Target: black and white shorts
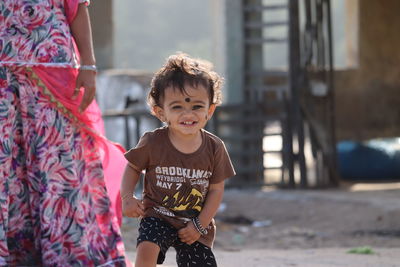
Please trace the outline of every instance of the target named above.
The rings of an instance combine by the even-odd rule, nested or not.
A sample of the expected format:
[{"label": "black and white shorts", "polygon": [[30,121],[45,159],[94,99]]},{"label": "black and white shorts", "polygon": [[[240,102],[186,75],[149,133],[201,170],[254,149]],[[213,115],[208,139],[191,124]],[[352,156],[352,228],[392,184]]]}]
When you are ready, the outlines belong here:
[{"label": "black and white shorts", "polygon": [[207,266],[216,267],[217,265],[214,255],[210,247],[208,247],[201,243],[196,241],[194,244],[189,245],[180,241],[177,229],[161,219],[153,217],[146,217],[141,220],[139,230],[139,235],[137,241],[137,245],[144,241],[149,241],[155,243],[161,248],[157,260],[157,264],[161,264],[164,262],[166,253],[170,247],[174,247],[176,251],[176,256],[178,267],[203,267]]}]

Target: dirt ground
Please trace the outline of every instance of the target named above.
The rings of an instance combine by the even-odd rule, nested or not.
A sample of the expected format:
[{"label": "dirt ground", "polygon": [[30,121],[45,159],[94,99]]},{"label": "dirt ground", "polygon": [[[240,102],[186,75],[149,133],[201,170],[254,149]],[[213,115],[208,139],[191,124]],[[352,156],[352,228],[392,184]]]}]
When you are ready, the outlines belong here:
[{"label": "dirt ground", "polygon": [[[219,266],[225,267],[238,266],[353,266],[400,266],[400,183],[387,183],[385,184],[366,184],[344,185],[337,189],[315,190],[282,190],[271,188],[265,188],[261,190],[226,190],[223,202],[216,217],[217,225],[217,238],[214,246]],[[125,219],[122,230],[129,259],[133,261],[137,234],[137,219]],[[372,253],[368,255],[348,253],[349,249],[368,247]],[[176,266],[174,258],[174,252],[171,248],[164,266]]]}]

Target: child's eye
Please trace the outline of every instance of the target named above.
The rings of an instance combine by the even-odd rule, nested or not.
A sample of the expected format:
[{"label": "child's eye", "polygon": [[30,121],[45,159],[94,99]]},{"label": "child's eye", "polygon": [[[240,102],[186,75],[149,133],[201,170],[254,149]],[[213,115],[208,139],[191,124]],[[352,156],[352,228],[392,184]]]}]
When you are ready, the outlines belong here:
[{"label": "child's eye", "polygon": [[194,110],[196,110],[204,108],[204,106],[200,105],[195,105],[191,108]]},{"label": "child's eye", "polygon": [[178,110],[182,108],[182,106],[178,105],[174,106],[172,106],[173,111],[174,110]]}]

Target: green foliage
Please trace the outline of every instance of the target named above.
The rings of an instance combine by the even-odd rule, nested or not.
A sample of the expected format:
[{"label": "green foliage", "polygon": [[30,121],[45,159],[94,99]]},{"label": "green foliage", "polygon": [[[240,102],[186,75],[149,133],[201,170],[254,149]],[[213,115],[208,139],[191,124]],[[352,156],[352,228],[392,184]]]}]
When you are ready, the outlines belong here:
[{"label": "green foliage", "polygon": [[362,246],[364,247],[358,247],[348,250],[347,253],[355,254],[359,254],[370,255],[375,254],[375,253],[372,248],[367,246]]}]

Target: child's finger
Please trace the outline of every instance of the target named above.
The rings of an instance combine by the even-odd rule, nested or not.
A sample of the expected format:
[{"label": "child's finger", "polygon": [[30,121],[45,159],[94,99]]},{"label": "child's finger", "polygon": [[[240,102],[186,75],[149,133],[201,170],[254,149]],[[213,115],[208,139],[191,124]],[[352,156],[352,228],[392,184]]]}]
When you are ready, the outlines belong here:
[{"label": "child's finger", "polygon": [[140,216],[144,216],[144,212],[145,210],[143,204],[141,202],[137,202],[137,212]]},{"label": "child's finger", "polygon": [[178,230],[178,235],[179,237],[183,237],[186,233],[187,232],[186,227],[182,228]]},{"label": "child's finger", "polygon": [[144,204],[142,202],[138,202],[138,205],[140,209],[144,211],[145,209]]},{"label": "child's finger", "polygon": [[140,210],[137,211],[138,217],[140,216],[144,216],[144,214],[145,216],[144,211]]}]

